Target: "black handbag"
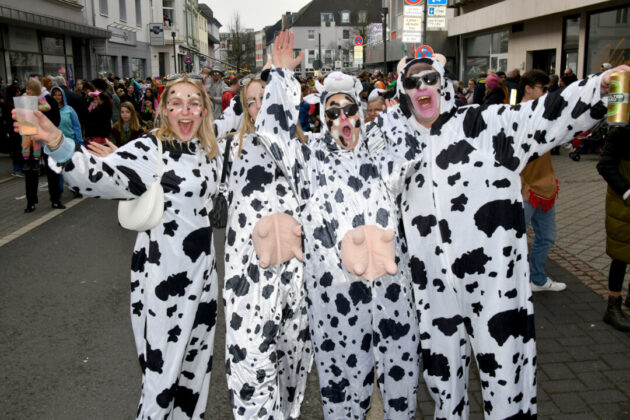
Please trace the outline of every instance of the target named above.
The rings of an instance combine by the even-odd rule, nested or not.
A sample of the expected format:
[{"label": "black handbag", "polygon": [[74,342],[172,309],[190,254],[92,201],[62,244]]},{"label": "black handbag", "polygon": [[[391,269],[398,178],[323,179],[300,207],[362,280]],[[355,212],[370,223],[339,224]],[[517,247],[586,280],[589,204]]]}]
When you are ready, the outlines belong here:
[{"label": "black handbag", "polygon": [[233,136],[227,136],[223,160],[223,165],[221,179],[218,189],[218,194],[213,199],[213,207],[209,214],[210,223],[213,228],[221,229],[226,227],[228,214],[228,205],[226,197],[227,187],[225,183],[226,177],[228,170],[229,158],[231,141]]}]

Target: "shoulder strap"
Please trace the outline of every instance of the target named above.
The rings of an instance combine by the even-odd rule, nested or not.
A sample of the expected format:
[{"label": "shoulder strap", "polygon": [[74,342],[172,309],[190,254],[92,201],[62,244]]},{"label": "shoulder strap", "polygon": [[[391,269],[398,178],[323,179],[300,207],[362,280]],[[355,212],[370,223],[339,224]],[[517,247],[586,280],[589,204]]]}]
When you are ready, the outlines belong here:
[{"label": "shoulder strap", "polygon": [[162,141],[158,138],[156,137],[158,151],[157,162],[157,169],[156,174],[158,179],[161,179],[163,169],[162,152]]},{"label": "shoulder strap", "polygon": [[226,139],[226,143],[224,152],[223,161],[223,165],[221,179],[220,183],[224,185],[226,177],[230,151],[230,147],[233,136],[234,135],[229,135]]}]

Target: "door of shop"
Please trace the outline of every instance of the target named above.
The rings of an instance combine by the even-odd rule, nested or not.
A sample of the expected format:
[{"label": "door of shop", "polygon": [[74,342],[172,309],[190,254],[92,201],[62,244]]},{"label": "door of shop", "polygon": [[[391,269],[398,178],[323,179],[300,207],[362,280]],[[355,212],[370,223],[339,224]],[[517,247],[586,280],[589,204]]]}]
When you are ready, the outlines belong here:
[{"label": "door of shop", "polygon": [[543,71],[548,74],[556,73],[556,49],[549,49],[547,50],[543,50],[531,51],[532,57],[532,69],[538,69]]}]

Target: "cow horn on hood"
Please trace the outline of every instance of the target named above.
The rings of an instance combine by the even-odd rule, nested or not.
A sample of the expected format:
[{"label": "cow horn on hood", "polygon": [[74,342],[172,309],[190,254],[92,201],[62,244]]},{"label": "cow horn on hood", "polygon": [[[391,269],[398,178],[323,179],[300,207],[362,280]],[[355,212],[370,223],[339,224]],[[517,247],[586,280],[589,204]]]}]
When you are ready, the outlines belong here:
[{"label": "cow horn on hood", "polygon": [[407,57],[405,56],[401,58],[397,65],[397,74],[400,74],[402,70],[405,66],[407,61]]}]

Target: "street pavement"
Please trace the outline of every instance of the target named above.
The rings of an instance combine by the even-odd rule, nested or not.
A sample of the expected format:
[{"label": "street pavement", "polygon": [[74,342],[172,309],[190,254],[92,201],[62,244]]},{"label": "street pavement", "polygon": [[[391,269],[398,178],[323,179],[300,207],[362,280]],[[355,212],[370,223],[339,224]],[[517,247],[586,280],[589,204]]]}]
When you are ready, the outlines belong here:
[{"label": "street pavement", "polygon": [[[0,266],[3,272],[0,282],[0,416],[4,419],[133,419],[139,397],[140,373],[136,358],[128,311],[129,290],[128,274],[135,233],[121,229],[116,223],[116,203],[92,199],[75,199],[66,191],[62,197],[69,209],[62,211],[50,209],[45,177],[41,178],[39,205],[34,213],[25,215],[24,180],[10,177],[10,162],[6,155],[0,155]],[[604,203],[606,184],[595,171],[596,155],[585,155],[580,162],[571,161],[563,149],[562,155],[553,157],[560,188],[557,209],[558,238],[547,265],[548,273],[554,280],[566,282],[569,289],[560,293],[545,292],[534,295],[538,356],[538,411],[541,419],[630,419],[630,334],[618,332],[602,322],[607,286],[607,272],[610,261],[605,252]],[[206,419],[231,419],[225,379],[223,309],[220,301],[211,389]],[[302,419],[322,419],[316,373],[313,368],[302,410]],[[470,411],[472,420],[483,418],[480,386],[474,365],[471,371]],[[433,406],[425,386],[420,383],[418,420],[432,418]],[[369,419],[383,419],[380,402],[376,397]],[[222,253],[222,234],[220,230],[216,235],[217,254]],[[222,267],[220,263],[218,269],[222,279]]]}]

